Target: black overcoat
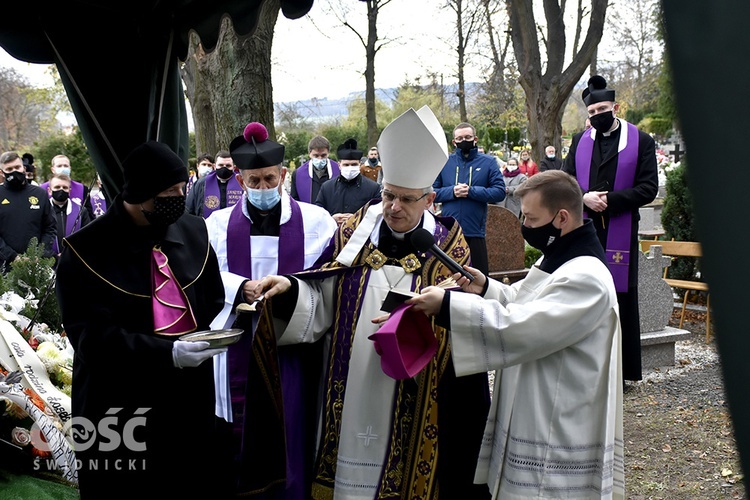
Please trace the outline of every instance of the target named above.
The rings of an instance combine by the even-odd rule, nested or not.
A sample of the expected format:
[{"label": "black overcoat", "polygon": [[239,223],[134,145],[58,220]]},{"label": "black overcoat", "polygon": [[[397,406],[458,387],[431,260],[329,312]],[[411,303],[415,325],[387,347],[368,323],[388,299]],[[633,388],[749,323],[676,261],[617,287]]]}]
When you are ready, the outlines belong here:
[{"label": "black overcoat", "polygon": [[224,294],[216,256],[209,243],[204,219],[186,214],[160,234],[151,226],[136,226],[125,211],[119,196],[106,213],[65,240],[57,275],[56,292],[61,309],[63,326],[75,350],[72,395],[73,417],[80,422],[76,432],[76,457],[80,461],[79,479],[82,498],[131,498],[147,490],[154,494],[168,494],[170,498],[197,498],[215,491],[213,464],[224,462],[215,457],[213,368],[210,360],[195,368],[175,368],[172,357],[172,343],[176,338],[154,334],[151,292],[150,262],[152,246],[160,244],[175,277],[184,290],[194,312],[198,330],[206,329],[223,306]]}]

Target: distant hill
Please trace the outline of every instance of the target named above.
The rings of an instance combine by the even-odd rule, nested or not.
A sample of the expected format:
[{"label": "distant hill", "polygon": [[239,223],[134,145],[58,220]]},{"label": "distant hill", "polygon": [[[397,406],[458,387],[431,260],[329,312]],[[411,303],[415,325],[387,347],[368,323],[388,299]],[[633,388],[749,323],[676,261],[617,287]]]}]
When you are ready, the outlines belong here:
[{"label": "distant hill", "polygon": [[[364,98],[364,91],[350,93],[347,97],[337,98],[314,98],[303,100],[274,103],[274,110],[277,121],[283,113],[289,112],[297,114],[299,119],[315,123],[319,123],[348,117],[348,104],[355,100]],[[397,97],[398,88],[389,88],[385,89],[376,89],[376,98],[390,106]],[[447,85],[445,92],[449,105],[458,105],[456,94],[457,85]],[[477,83],[467,83],[467,93],[477,86]]]}]

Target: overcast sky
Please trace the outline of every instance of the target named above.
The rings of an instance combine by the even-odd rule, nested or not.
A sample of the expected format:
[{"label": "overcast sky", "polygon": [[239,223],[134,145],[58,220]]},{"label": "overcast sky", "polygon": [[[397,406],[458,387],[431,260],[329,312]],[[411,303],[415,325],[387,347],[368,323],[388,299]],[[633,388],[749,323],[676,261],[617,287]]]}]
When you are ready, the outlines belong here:
[{"label": "overcast sky", "polygon": [[[342,98],[352,92],[364,90],[365,49],[357,36],[330,13],[330,4],[347,6],[350,10],[346,18],[366,37],[366,3],[357,1],[329,0],[316,0],[310,12],[301,19],[289,20],[280,15],[274,36],[272,56],[273,61],[272,78],[274,101],[278,102],[320,98]],[[453,11],[443,7],[445,0],[393,0],[379,13],[378,24],[379,38],[388,41],[378,53],[376,59],[376,88],[397,87],[407,79],[412,80],[434,73],[442,76],[444,84],[456,83],[456,55],[452,38],[455,22]],[[46,66],[26,63],[14,59],[0,48],[0,66],[15,68],[34,85],[51,85],[51,78],[46,75]],[[466,81],[481,81],[480,62],[475,55],[467,62]],[[613,51],[607,50],[606,36],[600,47],[599,58],[605,58]]]},{"label": "overcast sky", "polygon": [[[273,62],[272,81],[274,89],[274,102],[316,98],[341,98],[352,92],[364,90],[365,49],[355,34],[327,12],[328,0],[315,1],[310,12],[301,19],[289,20],[280,15],[273,42]],[[381,88],[396,87],[408,78],[413,79],[431,72],[442,73],[446,84],[455,82],[455,56],[445,39],[450,37],[451,12],[440,8],[441,1],[394,0],[379,13],[379,38],[391,40],[379,52],[376,58],[376,87]],[[14,59],[0,48],[0,66],[14,68],[22,74],[34,85],[51,85],[51,78],[46,75],[46,65],[29,64]],[[340,2],[351,6],[350,22],[361,28],[361,33],[366,37],[366,4],[362,2]],[[439,26],[447,26],[445,34],[437,34],[434,29]],[[479,76],[476,70],[469,80],[477,80]]]}]

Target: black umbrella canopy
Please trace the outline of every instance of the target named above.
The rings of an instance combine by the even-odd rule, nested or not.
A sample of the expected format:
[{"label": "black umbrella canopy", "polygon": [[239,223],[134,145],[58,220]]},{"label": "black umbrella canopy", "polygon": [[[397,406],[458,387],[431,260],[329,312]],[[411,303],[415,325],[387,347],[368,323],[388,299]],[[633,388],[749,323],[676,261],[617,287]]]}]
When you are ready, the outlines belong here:
[{"label": "black umbrella canopy", "polygon": [[[257,24],[259,12],[264,0],[110,0],[42,0],[7,2],[3,7],[4,26],[0,30],[0,45],[15,58],[28,62],[56,64],[78,123],[108,195],[112,198],[122,187],[122,161],[132,149],[146,140],[155,139],[170,145],[183,159],[187,160],[188,144],[187,116],[178,62],[186,58],[190,31],[197,33],[205,50],[213,50],[217,43],[222,17],[230,16],[238,36],[251,35]],[[283,16],[292,19],[299,18],[310,10],[314,0],[280,0]]]}]

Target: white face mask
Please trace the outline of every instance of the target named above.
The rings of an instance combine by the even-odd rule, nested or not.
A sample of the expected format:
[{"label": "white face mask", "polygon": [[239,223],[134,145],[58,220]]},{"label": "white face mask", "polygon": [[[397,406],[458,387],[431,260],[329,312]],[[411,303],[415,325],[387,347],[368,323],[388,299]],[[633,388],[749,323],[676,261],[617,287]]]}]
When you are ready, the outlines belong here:
[{"label": "white face mask", "polygon": [[209,166],[198,166],[198,171],[199,177],[203,177],[205,176],[212,171],[211,167]]},{"label": "white face mask", "polygon": [[340,174],[343,178],[347,180],[351,180],[355,178],[360,172],[359,166],[349,166],[351,167],[344,166],[340,166]]},{"label": "white face mask", "polygon": [[506,169],[511,172],[516,170],[518,169],[518,165],[516,165],[506,164]]}]

